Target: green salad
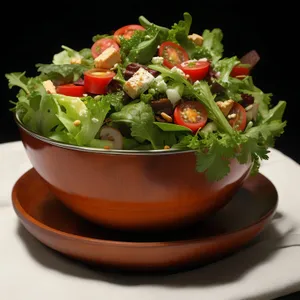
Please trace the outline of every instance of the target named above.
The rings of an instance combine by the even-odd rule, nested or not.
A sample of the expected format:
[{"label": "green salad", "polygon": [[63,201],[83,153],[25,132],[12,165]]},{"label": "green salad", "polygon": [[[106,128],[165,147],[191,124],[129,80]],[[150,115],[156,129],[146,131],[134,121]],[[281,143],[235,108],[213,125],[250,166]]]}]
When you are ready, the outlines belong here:
[{"label": "green salad", "polygon": [[9,88],[18,87],[18,92],[12,110],[25,128],[42,136],[61,143],[103,149],[107,151],[119,150],[152,151],[194,150],[196,157],[196,171],[206,173],[208,179],[214,181],[221,179],[230,172],[230,160],[235,158],[242,164],[252,161],[252,174],[257,174],[261,160],[268,159],[268,148],[274,146],[275,139],[283,133],[287,122],[282,120],[286,105],[286,101],[280,101],[273,107],[271,102],[272,94],[264,92],[254,84],[251,72],[260,59],[257,51],[253,50],[240,57],[223,57],[223,33],[219,28],[207,29],[200,33],[191,32],[192,18],[189,13],[184,13],[182,20],[168,28],[154,24],[143,16],[139,16],[137,24],[126,25],[117,29],[111,34],[102,33],[91,38],[91,44],[85,48],[76,50],[64,45],[48,64],[37,64],[37,73],[35,77],[28,77],[25,72],[17,72],[5,75],[8,81]]}]

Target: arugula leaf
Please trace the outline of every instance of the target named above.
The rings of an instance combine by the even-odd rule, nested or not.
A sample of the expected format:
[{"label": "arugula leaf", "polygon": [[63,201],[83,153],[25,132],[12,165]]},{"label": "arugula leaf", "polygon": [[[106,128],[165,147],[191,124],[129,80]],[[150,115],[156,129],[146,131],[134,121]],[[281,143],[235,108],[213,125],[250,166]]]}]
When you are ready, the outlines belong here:
[{"label": "arugula leaf", "polygon": [[156,65],[149,65],[149,68],[159,71],[163,77],[168,77],[172,79],[176,82],[185,86],[185,94],[192,96],[203,104],[204,104],[207,110],[210,119],[214,121],[220,131],[225,132],[229,134],[232,134],[234,130],[232,128],[229,124],[227,120],[217,105],[212,94],[209,86],[206,81],[196,81],[193,85],[184,77],[177,73],[172,71],[165,67]]},{"label": "arugula leaf", "polygon": [[245,135],[252,138],[256,140],[260,140],[261,143],[267,147],[275,145],[274,144],[274,139],[275,137],[279,137],[284,131],[285,125],[286,127],[287,122],[282,122],[279,120],[275,120],[268,123],[265,123],[258,126],[255,126],[249,129]]},{"label": "arugula leaf", "polygon": [[82,76],[85,71],[89,69],[88,67],[83,65],[77,64],[66,64],[62,65],[46,64],[38,64],[35,66],[39,69],[36,70],[41,73],[41,78],[44,80],[51,80],[57,85],[71,83],[77,80]]},{"label": "arugula leaf", "polygon": [[186,131],[190,132],[192,131],[188,128],[184,126],[178,125],[171,123],[155,122],[153,123],[158,126],[161,130],[169,132],[168,131],[174,132],[175,131]]},{"label": "arugula leaf", "polygon": [[232,128],[229,124],[227,120],[217,105],[212,94],[209,86],[207,82],[205,81],[198,81],[193,87],[189,87],[189,89],[193,88],[196,92],[194,94],[198,101],[199,100],[206,106],[208,114],[211,120],[215,122],[217,126],[220,131],[225,132],[229,134],[232,134],[234,130]]},{"label": "arugula leaf", "polygon": [[190,57],[192,56],[195,51],[195,45],[188,37],[190,30],[192,22],[192,16],[188,13],[186,12],[182,15],[184,16],[184,20],[180,20],[177,24],[176,22],[169,31],[167,40],[174,41],[172,42],[178,43],[186,50]]},{"label": "arugula leaf", "polygon": [[10,89],[15,86],[22,88],[28,95],[29,93],[29,91],[26,84],[28,80],[25,75],[26,73],[27,72],[20,73],[22,72],[13,72],[15,73],[5,74],[5,76],[8,80],[8,85]]},{"label": "arugula leaf", "polygon": [[285,111],[286,105],[286,101],[279,101],[277,105],[269,110],[268,114],[265,117],[262,122],[264,123],[268,123],[273,121],[276,120],[280,120],[281,122],[284,113]]},{"label": "arugula leaf", "polygon": [[167,38],[168,34],[169,29],[165,27],[160,26],[153,23],[152,23],[143,16],[140,16],[139,19],[140,24],[145,28],[147,29],[152,27],[156,29],[159,33],[160,38],[161,42]]}]

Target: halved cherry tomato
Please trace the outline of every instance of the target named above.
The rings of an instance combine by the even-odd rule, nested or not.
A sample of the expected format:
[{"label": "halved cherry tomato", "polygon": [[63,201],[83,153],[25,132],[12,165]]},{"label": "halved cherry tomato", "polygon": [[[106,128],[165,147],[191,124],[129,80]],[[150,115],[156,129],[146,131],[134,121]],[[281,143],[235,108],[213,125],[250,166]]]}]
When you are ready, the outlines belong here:
[{"label": "halved cherry tomato", "polygon": [[195,132],[200,128],[204,127],[207,121],[207,112],[205,107],[200,102],[196,101],[185,101],[187,102],[183,102],[175,107],[174,114],[174,120],[175,124],[181,125],[189,128],[194,132]]},{"label": "halved cherry tomato", "polygon": [[190,76],[190,78],[192,81],[201,80],[206,76],[209,70],[210,64],[209,62],[205,61],[201,61],[187,60],[189,61],[182,62],[179,67],[180,68],[181,68],[184,73]]},{"label": "halved cherry tomato", "polygon": [[93,58],[95,58],[99,56],[103,51],[110,47],[114,47],[117,50],[119,50],[119,45],[115,42],[113,38],[103,38],[98,40],[92,45],[91,50]]},{"label": "halved cherry tomato", "polygon": [[172,67],[177,66],[183,62],[187,61],[189,58],[188,54],[185,50],[184,48],[177,44],[169,41],[168,41],[161,44],[159,50],[159,56],[163,57],[164,59],[163,64],[167,67],[171,69]]},{"label": "halved cherry tomato", "polygon": [[103,69],[93,69],[86,71],[84,74],[84,89],[86,93],[97,94],[105,94],[107,91],[107,87],[110,82],[116,74],[112,71],[107,70]]},{"label": "halved cherry tomato", "polygon": [[122,36],[126,39],[130,39],[136,30],[139,30],[144,31],[145,29],[143,26],[135,24],[131,24],[133,25],[127,25],[122,27],[115,31],[114,36],[115,41],[118,43],[120,43],[120,41],[119,37]]},{"label": "halved cherry tomato", "polygon": [[231,115],[235,114],[236,115],[234,118],[230,118],[229,121],[230,125],[235,129],[242,131],[245,129],[247,121],[247,118],[246,111],[243,106],[236,102],[235,102],[233,106],[228,115],[228,117]]},{"label": "halved cherry tomato", "polygon": [[245,66],[241,64],[240,65],[234,66],[232,70],[230,75],[233,77],[244,76],[245,76],[249,75],[250,71],[249,67]]},{"label": "halved cherry tomato", "polygon": [[57,86],[56,90],[58,94],[62,94],[68,96],[78,97],[82,97],[84,93],[84,87],[80,85],[70,84],[67,84],[63,85]]}]

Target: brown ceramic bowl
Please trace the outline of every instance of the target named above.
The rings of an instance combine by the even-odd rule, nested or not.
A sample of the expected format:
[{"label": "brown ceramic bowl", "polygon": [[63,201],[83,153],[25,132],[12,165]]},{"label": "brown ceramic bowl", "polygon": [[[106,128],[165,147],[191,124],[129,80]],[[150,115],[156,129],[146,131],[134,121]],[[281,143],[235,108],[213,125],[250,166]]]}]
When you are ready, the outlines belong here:
[{"label": "brown ceramic bowl", "polygon": [[228,255],[233,254],[252,243],[252,245],[262,239],[255,239],[271,220],[277,208],[278,196],[276,188],[267,178],[260,174],[254,177],[249,177],[227,205],[211,217],[192,226],[170,231],[138,232],[128,232],[113,230],[91,223],[80,217],[67,208],[50,192],[48,187],[35,170],[31,169],[19,178],[12,189],[12,201],[14,209],[22,225],[37,239],[45,245],[69,257],[95,266],[99,265],[101,270],[138,272],[154,272],[161,275],[166,272],[171,273],[201,266],[224,258]]},{"label": "brown ceramic bowl", "polygon": [[195,155],[193,151],[175,151],[171,150],[135,151],[104,150],[74,146],[53,141],[31,132],[26,129],[16,120],[20,129],[21,137],[28,156],[33,166],[38,173],[47,183],[51,192],[55,195],[71,210],[84,218],[104,226],[125,230],[158,230],[169,229],[189,225],[207,217],[227,204],[243,183],[249,174],[250,163],[241,165],[236,161],[231,161],[231,171],[226,177],[217,182],[208,182],[204,174],[195,172]]}]

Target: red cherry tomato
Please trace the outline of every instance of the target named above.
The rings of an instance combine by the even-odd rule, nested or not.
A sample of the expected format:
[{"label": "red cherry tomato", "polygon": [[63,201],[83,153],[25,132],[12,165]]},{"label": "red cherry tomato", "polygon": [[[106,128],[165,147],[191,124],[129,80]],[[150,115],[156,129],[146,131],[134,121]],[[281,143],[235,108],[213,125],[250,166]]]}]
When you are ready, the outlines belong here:
[{"label": "red cherry tomato", "polygon": [[144,31],[145,29],[143,26],[135,24],[131,24],[133,25],[127,25],[122,27],[115,31],[114,36],[115,41],[118,43],[120,43],[120,41],[119,37],[122,36],[126,39],[130,39],[136,30],[139,30]]},{"label": "red cherry tomato", "polygon": [[195,132],[200,128],[204,127],[207,121],[207,112],[205,107],[200,102],[194,101],[185,101],[187,102],[183,102],[175,107],[174,114],[174,120],[175,124],[181,125],[187,127],[193,131],[194,132]]},{"label": "red cherry tomato", "polygon": [[103,69],[93,69],[86,71],[84,74],[84,89],[86,93],[97,94],[105,94],[107,91],[107,87],[110,82],[116,74],[112,71],[107,70]]},{"label": "red cherry tomato", "polygon": [[244,76],[245,76],[249,75],[250,71],[251,70],[247,67],[242,65],[236,65],[238,66],[234,66],[232,70],[230,75],[233,77]]},{"label": "red cherry tomato", "polygon": [[84,93],[84,87],[82,86],[71,84],[67,84],[63,85],[57,86],[56,90],[58,94],[62,94],[68,96],[78,97],[82,97]]},{"label": "red cherry tomato", "polygon": [[189,75],[192,81],[201,80],[206,76],[209,70],[210,64],[209,62],[205,61],[199,61],[187,60],[189,61],[182,62],[179,66],[185,74]]},{"label": "red cherry tomato", "polygon": [[230,118],[229,121],[230,125],[235,129],[242,131],[245,129],[247,121],[247,117],[246,112],[243,106],[236,102],[235,102],[233,106],[228,115],[228,118],[231,114],[231,117],[234,113],[235,117],[234,118]]},{"label": "red cherry tomato", "polygon": [[184,48],[177,44],[169,41],[168,41],[161,44],[159,50],[159,56],[163,57],[164,59],[163,64],[167,67],[171,69],[172,67],[177,66],[183,62],[187,61],[189,58],[187,53]]},{"label": "red cherry tomato", "polygon": [[91,50],[93,58],[95,58],[99,56],[103,51],[110,47],[114,47],[117,50],[119,50],[119,45],[113,40],[115,39],[109,38],[103,38],[98,40],[92,45]]}]

